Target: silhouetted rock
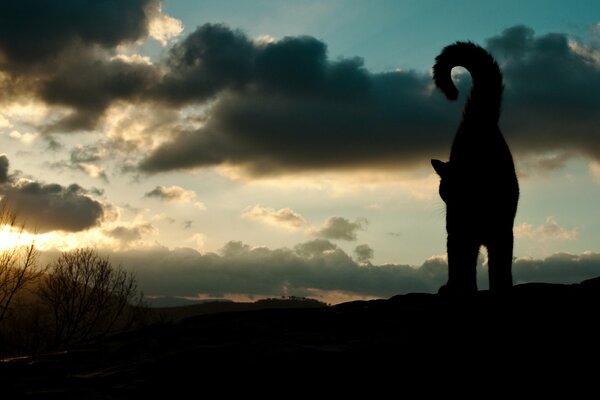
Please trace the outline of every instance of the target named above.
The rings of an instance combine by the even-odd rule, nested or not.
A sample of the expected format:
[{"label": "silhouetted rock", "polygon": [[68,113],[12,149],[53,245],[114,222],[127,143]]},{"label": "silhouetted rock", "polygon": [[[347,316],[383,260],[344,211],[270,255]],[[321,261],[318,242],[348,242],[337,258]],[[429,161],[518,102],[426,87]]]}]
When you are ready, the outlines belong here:
[{"label": "silhouetted rock", "polygon": [[485,291],[469,296],[447,296],[419,293],[395,296],[388,300],[356,301],[330,307],[269,309],[201,315],[185,319],[179,323],[158,325],[108,338],[86,349],[0,361],[0,377],[4,393],[12,392],[45,398],[132,398],[142,396],[173,395],[188,390],[204,394],[217,389],[222,396],[235,393],[254,394],[277,393],[278,385],[286,385],[294,393],[307,392],[320,385],[338,393],[369,387],[375,390],[395,390],[399,382],[421,379],[433,381],[438,377],[459,374],[487,374],[491,368],[506,366],[511,374],[584,368],[583,360],[596,360],[600,352],[600,328],[597,323],[600,307],[600,277],[574,285],[536,284],[517,285],[508,293],[500,295]]}]

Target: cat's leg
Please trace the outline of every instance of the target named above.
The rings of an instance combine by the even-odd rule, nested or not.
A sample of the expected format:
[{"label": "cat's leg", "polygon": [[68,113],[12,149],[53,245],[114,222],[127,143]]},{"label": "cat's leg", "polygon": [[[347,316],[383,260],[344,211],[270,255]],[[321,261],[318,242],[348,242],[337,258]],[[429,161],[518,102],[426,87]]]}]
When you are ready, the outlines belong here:
[{"label": "cat's leg", "polygon": [[513,239],[512,227],[507,229],[493,238],[488,245],[489,288],[491,292],[505,292],[510,290],[513,284],[512,275]]},{"label": "cat's leg", "polygon": [[440,289],[439,293],[460,294],[471,294],[477,292],[476,273],[476,267],[480,244],[476,240],[456,234],[455,235],[449,234],[447,242],[448,260],[448,271],[449,275],[447,284]]}]

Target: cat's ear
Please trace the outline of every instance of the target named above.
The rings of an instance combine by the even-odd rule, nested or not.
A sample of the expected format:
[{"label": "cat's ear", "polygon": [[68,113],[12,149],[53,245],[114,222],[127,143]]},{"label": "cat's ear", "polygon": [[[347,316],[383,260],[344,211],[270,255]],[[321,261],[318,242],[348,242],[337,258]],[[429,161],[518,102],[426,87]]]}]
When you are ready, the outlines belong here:
[{"label": "cat's ear", "polygon": [[440,160],[434,159],[432,159],[431,162],[432,166],[437,174],[441,177],[443,178],[447,173],[448,169],[448,163]]}]

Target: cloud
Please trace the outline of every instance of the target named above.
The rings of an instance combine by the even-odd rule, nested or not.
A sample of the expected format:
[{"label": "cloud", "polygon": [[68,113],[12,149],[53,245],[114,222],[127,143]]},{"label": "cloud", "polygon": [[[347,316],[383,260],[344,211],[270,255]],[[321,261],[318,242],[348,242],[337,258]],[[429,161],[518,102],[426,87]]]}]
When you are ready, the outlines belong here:
[{"label": "cloud", "polygon": [[183,25],[181,21],[162,13],[162,10],[159,2],[154,2],[149,10],[151,15],[148,27],[149,36],[161,43],[164,46],[171,40],[180,35],[183,30]]},{"label": "cloud", "polygon": [[9,161],[8,157],[4,154],[0,154],[0,184],[6,183],[7,182],[9,178],[8,174],[9,168]]},{"label": "cloud", "polygon": [[42,137],[46,142],[47,146],[47,150],[48,150],[55,152],[61,150],[64,146],[55,136],[48,134],[47,134]]},{"label": "cloud", "polygon": [[99,161],[103,159],[107,156],[107,151],[101,148],[96,145],[83,145],[77,144],[71,149],[70,154],[70,158],[71,162],[76,163],[80,163],[82,162],[87,163]]},{"label": "cloud", "polygon": [[[432,86],[430,74],[411,71],[372,73],[364,68],[362,60],[355,58],[328,59],[325,43],[310,37],[290,37],[266,43],[250,41],[245,35],[221,25],[204,25],[175,47],[171,55],[172,70],[166,74],[162,84],[163,96],[173,103],[196,102],[211,104],[210,117],[200,129],[182,130],[177,137],[154,150],[140,165],[142,170],[152,172],[219,165],[235,165],[253,177],[304,171],[330,169],[412,167],[425,164],[429,158],[446,154],[458,122],[461,104],[447,102]],[[545,152],[559,152],[569,155],[539,160],[532,165],[544,169],[560,168],[569,156],[580,154],[600,160],[600,117],[597,111],[600,106],[600,66],[593,49],[570,39],[566,34],[548,34],[536,36],[528,27],[517,26],[487,40],[486,47],[496,56],[504,72],[506,86],[501,124],[515,154],[522,158],[543,156]],[[469,79],[458,74],[458,86],[463,95],[468,91]]]},{"label": "cloud", "polygon": [[8,175],[9,160],[5,155],[0,155],[0,206],[6,206],[14,211],[27,230],[42,233],[59,230],[73,232],[82,231],[98,226],[104,221],[114,216],[114,208],[92,197],[93,190],[87,190],[75,183],[68,186],[53,183],[49,184],[29,179],[19,178]]},{"label": "cloud", "polygon": [[226,164],[242,166],[250,173],[256,175],[276,174],[287,171],[368,166],[410,165],[434,154],[442,154],[443,149],[450,144],[451,134],[443,134],[452,121],[458,118],[459,109],[430,90],[431,80],[428,75],[410,71],[373,74],[366,70],[361,59],[355,58],[328,60],[326,44],[309,36],[291,37],[266,43],[253,42],[243,34],[221,25],[204,25],[172,49],[168,64],[171,69],[165,76],[160,87],[162,95],[173,103],[217,101],[210,111],[210,118],[200,129],[183,131],[174,140],[159,147],[141,163],[141,168],[148,172]]},{"label": "cloud", "polygon": [[45,130],[58,132],[93,129],[111,102],[121,100],[132,101],[159,78],[160,73],[155,67],[139,63],[129,63],[111,56],[119,46],[133,44],[151,35],[161,41],[171,38],[176,32],[175,21],[160,12],[161,0],[133,0],[125,2],[114,0],[91,2],[84,0],[67,0],[59,2],[42,2],[34,0],[6,0],[0,6],[0,72],[8,75],[9,79],[3,79],[3,90],[23,96],[34,96],[51,105],[68,107],[72,110],[71,114],[50,124]]},{"label": "cloud", "polygon": [[63,118],[45,127],[45,132],[61,132],[93,129],[105,112],[113,102],[122,101],[133,102],[142,98],[143,92],[149,89],[159,78],[159,72],[154,66],[140,63],[131,63],[118,59],[106,59],[100,55],[89,53],[85,50],[81,50],[72,55],[73,59],[64,60],[56,70],[44,80],[38,91],[40,98],[48,104],[56,106],[62,106],[71,108],[72,112]]},{"label": "cloud", "polygon": [[262,207],[256,204],[253,208],[248,208],[241,213],[242,218],[257,220],[271,225],[293,229],[299,229],[308,226],[308,223],[304,217],[293,210],[289,208],[282,208],[278,210],[266,207]]},{"label": "cloud", "polygon": [[513,275],[516,283],[537,282],[560,283],[576,283],[588,279],[600,276],[600,253],[585,252],[584,254],[579,255],[564,253],[558,253],[544,259],[535,259],[527,258],[517,259],[513,266]]},{"label": "cloud", "polygon": [[81,171],[93,178],[99,178],[108,183],[108,178],[105,169],[95,164],[103,160],[107,157],[108,152],[104,149],[97,145],[87,145],[85,146],[78,144],[71,149],[69,160],[58,161],[50,164],[51,168],[62,170],[63,169],[68,169]]},{"label": "cloud", "polygon": [[506,83],[506,92],[504,106],[506,118],[503,119],[507,137],[512,145],[522,153],[539,153],[545,151],[572,152],[598,159],[600,152],[598,115],[600,84],[600,65],[592,55],[592,49],[583,47],[565,34],[557,33],[536,36],[533,30],[524,26],[517,26],[505,30],[502,34],[487,41],[487,47],[496,57],[501,64]]},{"label": "cloud", "polygon": [[122,244],[127,245],[133,242],[137,242],[147,235],[157,233],[157,229],[152,224],[148,223],[143,223],[130,226],[121,225],[113,228],[104,230],[104,234],[119,241]]},{"label": "cloud", "polygon": [[334,244],[327,240],[323,239],[316,239],[310,241],[299,244],[294,247],[296,253],[303,257],[313,257],[319,255],[321,255],[335,251],[338,247]]},{"label": "cloud", "polygon": [[529,223],[522,223],[514,227],[514,233],[516,238],[531,238],[539,240],[573,240],[578,238],[579,234],[577,227],[569,229],[559,225],[553,216],[549,216],[544,224],[536,226]]},{"label": "cloud", "polygon": [[569,160],[574,157],[574,153],[561,151],[563,152],[553,152],[536,155],[531,155],[524,159],[522,159],[519,165],[519,176],[526,176],[532,173],[539,173],[543,175],[564,168]]},{"label": "cloud", "polygon": [[235,257],[247,253],[251,250],[250,246],[240,241],[228,241],[221,250],[221,254],[225,257]]},{"label": "cloud", "polygon": [[[165,122],[136,120],[137,138],[113,137],[111,143],[138,153],[127,158],[145,172],[152,173],[171,170],[218,166],[235,167],[251,178],[320,170],[414,168],[426,165],[430,157],[446,158],[460,115],[461,102],[448,102],[432,85],[430,73],[406,70],[377,73],[367,70],[360,58],[329,58],[326,43],[309,36],[287,37],[277,40],[253,40],[242,32],[220,24],[204,24],[168,49],[161,59],[150,62],[140,56],[121,54],[120,47],[152,37],[165,43],[180,33],[181,24],[161,12],[159,0],[107,1],[89,6],[85,0],[46,2],[12,0],[0,4],[0,55],[3,92],[40,100],[53,112],[40,128],[47,133],[102,128],[114,108],[155,110]],[[523,160],[533,157],[532,168],[549,169],[561,167],[569,157],[582,155],[600,162],[600,96],[600,59],[595,45],[574,40],[561,33],[538,35],[525,26],[515,26],[484,42],[501,64],[506,84],[501,125],[516,157]],[[465,74],[455,77],[463,97],[469,91],[469,80]],[[546,153],[563,155],[548,158]]]},{"label": "cloud", "polygon": [[91,2],[84,0],[66,0],[58,2],[42,2],[35,0],[6,0],[0,4],[0,49],[4,59],[14,63],[30,64],[47,61],[76,42],[89,46],[97,45],[106,48],[113,48],[121,44],[138,40],[148,35],[149,17],[146,12],[160,5],[158,0],[133,0],[125,2],[118,0],[105,0],[101,2]]},{"label": "cloud", "polygon": [[185,117],[189,111],[184,110],[180,111],[166,107],[157,107],[152,104],[129,103],[121,102],[111,106],[106,112],[99,127],[103,131],[104,137],[94,144],[97,148],[107,154],[110,159],[114,169],[118,170],[139,173],[134,167],[141,156],[172,136],[172,132],[177,131],[188,125],[193,127],[196,117]]},{"label": "cloud", "polygon": [[[375,265],[359,263],[334,244],[322,239],[299,244],[294,249],[280,248],[252,247],[241,242],[228,242],[219,254],[199,252],[189,248],[169,249],[160,247],[113,252],[109,253],[111,260],[134,272],[142,289],[148,295],[193,296],[205,294],[211,297],[220,297],[226,294],[241,294],[251,297],[268,297],[279,296],[283,293],[300,296],[316,296],[334,293],[344,300],[369,297],[387,298],[396,294],[415,292],[434,293],[447,280],[447,265],[445,257],[432,257],[418,267],[394,264]],[[545,259],[517,259],[512,267],[515,283],[536,282],[574,283],[600,275],[600,254],[586,253],[582,255],[557,254]],[[479,289],[487,288],[487,270],[480,264],[478,268]]]},{"label": "cloud", "polygon": [[104,169],[93,164],[83,163],[79,163],[77,167],[88,175],[93,178],[99,178],[105,181],[106,182],[108,182],[108,178]]},{"label": "cloud", "polygon": [[361,264],[366,264],[370,263],[370,260],[373,259],[374,255],[374,251],[370,246],[366,244],[362,244],[357,246],[354,251],[355,257],[356,255],[356,260]]},{"label": "cloud", "polygon": [[255,46],[242,32],[232,30],[222,24],[206,24],[199,27],[183,40],[172,47],[166,60],[166,64],[169,70],[156,89],[158,97],[174,104],[182,104],[190,102],[200,102],[208,100],[221,91],[230,88],[240,88],[248,82],[251,76],[256,50]]},{"label": "cloud", "polygon": [[23,133],[22,133],[17,130],[13,130],[7,134],[12,139],[20,142],[24,144],[29,144],[33,142],[36,138],[37,134],[29,132]]},{"label": "cloud", "polygon": [[180,203],[188,203],[197,197],[195,191],[187,190],[178,186],[172,185],[174,186],[158,186],[143,196],[147,197],[152,198],[152,197],[160,199],[162,201],[173,204]]},{"label": "cloud", "polygon": [[353,241],[357,239],[357,231],[366,229],[368,222],[365,218],[359,218],[352,222],[346,218],[333,216],[328,218],[320,229],[315,232],[315,235],[326,239],[341,240]]},{"label": "cloud", "polygon": [[279,296],[283,293],[300,296],[314,294],[316,290],[327,292],[337,291],[356,296],[363,295],[388,297],[398,293],[417,291],[434,292],[445,280],[445,265],[438,262],[427,262],[423,267],[418,269],[403,265],[370,266],[358,264],[338,247],[321,239],[291,248],[270,249],[265,247],[252,247],[241,242],[228,242],[219,254],[209,253],[202,254],[192,249],[179,249],[171,250],[160,248],[110,253],[111,260],[134,272],[142,289],[149,295],[170,295],[193,296],[205,293],[217,298],[226,293],[236,293],[254,296]]},{"label": "cloud", "polygon": [[0,188],[1,199],[0,204],[9,206],[24,224],[27,230],[34,231],[41,233],[57,230],[76,232],[92,228],[101,224],[107,216],[107,206],[89,195],[87,191],[75,183],[68,186],[62,186],[58,184],[46,184],[22,179],[10,185],[5,185]]}]

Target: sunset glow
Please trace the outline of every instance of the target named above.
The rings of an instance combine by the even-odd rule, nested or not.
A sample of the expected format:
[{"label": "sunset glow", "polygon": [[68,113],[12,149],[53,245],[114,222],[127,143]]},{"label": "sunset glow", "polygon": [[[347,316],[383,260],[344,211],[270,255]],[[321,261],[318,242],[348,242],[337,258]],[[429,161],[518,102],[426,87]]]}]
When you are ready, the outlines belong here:
[{"label": "sunset glow", "polygon": [[[70,2],[3,1],[0,16],[24,15],[19,24],[4,22],[0,39],[0,203],[13,205],[25,230],[3,227],[0,231],[0,250],[33,243],[50,258],[56,252],[91,246],[136,273],[146,294],[160,296],[253,298],[259,296],[316,296],[331,302],[387,296],[403,291],[435,291],[446,275],[445,205],[438,194],[439,178],[431,168],[430,159],[446,160],[472,81],[466,69],[455,68],[451,73],[461,95],[450,103],[433,84],[431,68],[441,49],[452,42],[470,40],[484,47],[499,63],[505,82],[500,125],[515,160],[520,190],[514,245],[516,280],[575,280],[593,274],[596,254],[600,253],[600,111],[600,2],[573,5],[565,1],[508,1],[499,6],[470,0],[453,6],[440,1],[241,1],[139,0],[112,6],[69,7]],[[63,20],[45,19],[44,15],[70,15]],[[555,260],[570,259],[554,273]],[[577,269],[582,258],[594,267]]]}]

